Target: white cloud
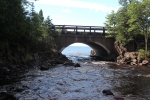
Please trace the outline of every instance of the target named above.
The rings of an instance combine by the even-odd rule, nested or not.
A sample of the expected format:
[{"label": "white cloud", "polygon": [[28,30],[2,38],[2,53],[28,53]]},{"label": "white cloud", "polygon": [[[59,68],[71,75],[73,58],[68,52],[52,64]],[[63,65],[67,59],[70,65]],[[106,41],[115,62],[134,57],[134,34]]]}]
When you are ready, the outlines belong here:
[{"label": "white cloud", "polygon": [[115,11],[119,8],[117,7],[112,7],[99,3],[91,2],[87,2],[79,0],[40,0],[35,2],[38,2],[36,3],[45,4],[58,6],[73,7],[78,8],[82,8],[86,9],[95,10],[97,12],[101,11],[104,12],[111,12],[113,9]]},{"label": "white cloud", "polygon": [[67,9],[62,9],[61,11],[65,13],[71,13],[71,11]]}]

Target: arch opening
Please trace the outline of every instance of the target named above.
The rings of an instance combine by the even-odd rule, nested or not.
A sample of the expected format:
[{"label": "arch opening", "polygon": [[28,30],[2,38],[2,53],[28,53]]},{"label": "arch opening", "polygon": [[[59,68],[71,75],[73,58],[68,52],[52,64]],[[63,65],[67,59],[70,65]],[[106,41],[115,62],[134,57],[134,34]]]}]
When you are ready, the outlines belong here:
[{"label": "arch opening", "polygon": [[90,53],[92,49],[90,46],[84,43],[81,43],[77,42],[79,43],[74,43],[67,46],[63,48],[62,52],[61,50],[62,54],[65,54],[67,56],[90,56]]},{"label": "arch opening", "polygon": [[[96,42],[89,42],[85,43],[78,42],[74,43],[73,43],[66,46],[61,49],[60,52],[64,53],[64,51],[66,56],[66,51],[63,50],[67,50],[67,48],[71,46],[74,47],[72,46],[79,48],[82,47],[89,47],[90,49],[89,54],[90,56],[91,51],[94,50],[95,52],[95,56],[108,56],[110,53],[109,49],[106,48],[103,44]],[[83,51],[85,50],[87,49],[84,49]],[[74,49],[77,50],[76,48]],[[81,51],[82,53],[82,50],[79,51]]]}]

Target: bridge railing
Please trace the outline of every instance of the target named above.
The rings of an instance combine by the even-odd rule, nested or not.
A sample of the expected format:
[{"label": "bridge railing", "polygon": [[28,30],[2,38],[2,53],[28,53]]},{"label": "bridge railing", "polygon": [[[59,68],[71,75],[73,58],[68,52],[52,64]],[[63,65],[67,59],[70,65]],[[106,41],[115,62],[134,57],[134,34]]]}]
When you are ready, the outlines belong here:
[{"label": "bridge railing", "polygon": [[70,25],[54,25],[55,27],[55,31],[57,31],[61,32],[62,35],[66,35],[64,34],[69,35],[69,34],[72,35],[98,35],[105,36],[105,31],[106,31],[105,27],[99,26],[84,26]]}]

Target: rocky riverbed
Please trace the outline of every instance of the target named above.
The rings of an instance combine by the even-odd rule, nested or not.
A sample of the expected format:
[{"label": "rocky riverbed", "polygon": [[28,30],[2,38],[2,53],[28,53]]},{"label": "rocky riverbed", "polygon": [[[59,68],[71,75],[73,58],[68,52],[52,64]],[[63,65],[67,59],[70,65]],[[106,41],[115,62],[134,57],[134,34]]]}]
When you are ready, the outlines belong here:
[{"label": "rocky riverbed", "polygon": [[[36,67],[34,69],[30,69],[27,73],[20,75],[19,79],[12,83],[7,85],[4,85],[0,86],[0,90],[1,94],[0,95],[2,100],[5,100],[4,93],[6,93],[12,98],[9,100],[15,100],[10,96],[13,96],[18,99],[21,100],[115,100],[113,96],[107,96],[103,94],[102,95],[102,90],[107,89],[111,90],[114,94],[118,94],[122,96],[127,100],[150,100],[150,84],[149,86],[150,80],[150,68],[146,67],[130,66],[116,65],[118,64],[107,62],[97,61],[85,60],[87,61],[81,60],[80,63],[81,67],[67,66],[60,64],[47,70],[43,71]],[[143,69],[138,69],[141,68]]]}]

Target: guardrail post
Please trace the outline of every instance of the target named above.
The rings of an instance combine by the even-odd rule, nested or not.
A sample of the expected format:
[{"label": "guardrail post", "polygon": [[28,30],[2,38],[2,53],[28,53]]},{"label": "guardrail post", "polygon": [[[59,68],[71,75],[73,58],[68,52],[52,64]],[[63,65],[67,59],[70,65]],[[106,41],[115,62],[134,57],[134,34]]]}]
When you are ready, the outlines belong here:
[{"label": "guardrail post", "polygon": [[64,26],[62,26],[62,30],[61,32],[63,35],[63,30]]},{"label": "guardrail post", "polygon": [[103,34],[101,35],[105,36],[105,27],[103,27]]},{"label": "guardrail post", "polygon": [[77,25],[76,27],[76,36],[77,34]]},{"label": "guardrail post", "polygon": [[90,28],[90,36],[91,34],[91,26]]}]

